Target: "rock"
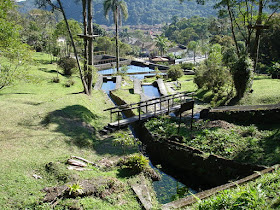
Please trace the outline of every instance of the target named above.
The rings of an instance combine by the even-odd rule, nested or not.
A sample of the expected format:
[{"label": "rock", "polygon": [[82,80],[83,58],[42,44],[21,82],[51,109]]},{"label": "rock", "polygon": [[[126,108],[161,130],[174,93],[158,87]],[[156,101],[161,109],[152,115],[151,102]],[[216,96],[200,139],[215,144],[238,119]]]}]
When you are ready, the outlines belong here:
[{"label": "rock", "polygon": [[72,159],[68,159],[67,162],[70,166],[71,165],[82,167],[86,167],[87,165],[87,164],[81,161]]}]

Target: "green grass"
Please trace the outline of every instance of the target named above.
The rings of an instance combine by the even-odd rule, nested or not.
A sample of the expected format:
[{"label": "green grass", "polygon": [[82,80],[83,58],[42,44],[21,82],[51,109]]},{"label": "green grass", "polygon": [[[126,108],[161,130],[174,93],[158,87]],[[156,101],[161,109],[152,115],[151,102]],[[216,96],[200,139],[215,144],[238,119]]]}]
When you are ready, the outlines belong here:
[{"label": "green grass", "polygon": [[273,104],[280,103],[280,80],[278,79],[271,79],[270,77],[266,76],[256,76],[254,79],[253,85],[252,89],[254,90],[253,93],[248,95],[240,101],[241,106],[242,105],[254,105],[269,104]]},{"label": "green grass", "polygon": [[280,205],[280,196],[279,192],[280,180],[280,170],[278,169],[273,173],[264,175],[260,178],[255,181],[250,182],[242,186],[238,186],[234,189],[225,190],[221,192],[216,195],[209,198],[201,201],[189,207],[188,209],[212,210],[233,209],[279,209]]},{"label": "green grass", "polygon": [[132,89],[119,89],[115,91],[114,90],[114,94],[123,99],[129,104],[131,103],[135,103],[140,102],[140,95],[138,94],[134,94]]},{"label": "green grass", "polygon": [[[280,103],[280,80],[278,79],[271,79],[270,77],[266,76],[256,76],[254,79],[252,88],[254,92],[246,94],[240,101],[239,101],[237,105],[262,105],[275,104]],[[197,92],[197,98],[202,101],[205,102],[210,103],[211,101],[216,102],[211,104],[213,106],[217,106],[225,104],[227,102],[229,102],[226,96],[227,96],[226,92],[223,93],[219,96],[215,96],[215,94],[211,91],[204,90],[200,88]]]},{"label": "green grass", "polygon": [[[103,158],[117,158],[123,155],[121,148],[113,145],[112,138],[103,139],[97,132],[110,121],[109,113],[101,111],[114,105],[107,99],[102,91],[93,91],[91,98],[81,93],[82,89],[81,82],[77,76],[73,76],[74,85],[68,88],[63,85],[70,79],[59,74],[60,83],[51,83],[52,78],[56,76],[56,64],[48,64],[48,55],[35,53],[36,62],[29,66],[28,73],[13,85],[0,91],[0,114],[1,118],[0,125],[0,169],[1,173],[0,180],[0,209],[6,209],[33,208],[41,206],[47,208],[47,204],[39,204],[44,195],[41,190],[45,187],[57,186],[64,183],[63,176],[74,176],[84,179],[95,176],[117,178],[126,183],[126,178],[120,178],[118,170],[114,169],[107,171],[96,170],[83,172],[75,172],[66,170],[65,162],[72,155],[80,156],[97,163]],[[132,192],[126,186],[123,192],[110,198],[113,202],[94,198],[86,198],[78,199],[78,205],[90,208],[94,205],[101,209],[120,208],[141,209]],[[50,162],[61,162],[61,175],[49,174],[45,169],[45,165]],[[31,176],[35,174],[40,175],[44,178],[37,180]],[[129,153],[133,153],[137,150],[133,149]],[[58,206],[63,205],[59,202]]]}]

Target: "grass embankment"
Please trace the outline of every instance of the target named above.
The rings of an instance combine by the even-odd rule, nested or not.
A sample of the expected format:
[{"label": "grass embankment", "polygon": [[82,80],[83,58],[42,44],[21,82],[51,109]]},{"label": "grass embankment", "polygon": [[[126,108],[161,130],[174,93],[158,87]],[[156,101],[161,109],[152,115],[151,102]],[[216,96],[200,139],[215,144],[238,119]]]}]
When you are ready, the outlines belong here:
[{"label": "grass embankment", "polygon": [[280,205],[280,196],[279,192],[280,180],[280,170],[278,169],[273,173],[264,175],[255,181],[253,181],[245,185],[239,186],[233,189],[226,190],[210,198],[204,200],[200,200],[195,204],[187,208],[188,209],[212,210],[235,209],[279,209]]},{"label": "grass embankment", "polygon": [[[97,163],[104,158],[115,159],[122,155],[122,148],[112,146],[112,138],[102,139],[98,134],[98,130],[110,121],[109,113],[104,113],[102,109],[111,107],[112,103],[106,100],[102,91],[93,91],[91,98],[79,93],[83,88],[77,76],[70,78],[75,81],[74,85],[68,88],[63,85],[70,79],[59,74],[60,83],[51,82],[52,78],[56,76],[56,65],[48,63],[50,58],[42,54],[35,54],[36,62],[29,66],[29,71],[23,80],[16,82],[13,86],[4,88],[0,93],[0,114],[1,118],[0,125],[0,169],[1,173],[0,180],[0,209],[18,209],[43,207],[50,208],[49,204],[40,204],[40,200],[44,197],[43,188],[53,186],[62,185],[72,177],[76,179],[85,179],[93,177],[109,177],[116,178],[125,184],[120,194],[113,194],[104,200],[94,197],[87,197],[76,200],[67,199],[59,201],[57,207],[72,206],[93,209],[141,209],[128,185],[125,177],[122,177],[117,169],[105,171],[96,168],[92,171],[77,172],[67,170],[64,163],[72,155],[80,156]],[[59,171],[46,171],[45,165],[50,162],[61,162]],[[42,180],[33,178],[34,174],[42,176]],[[134,152],[133,149],[127,152]]]}]

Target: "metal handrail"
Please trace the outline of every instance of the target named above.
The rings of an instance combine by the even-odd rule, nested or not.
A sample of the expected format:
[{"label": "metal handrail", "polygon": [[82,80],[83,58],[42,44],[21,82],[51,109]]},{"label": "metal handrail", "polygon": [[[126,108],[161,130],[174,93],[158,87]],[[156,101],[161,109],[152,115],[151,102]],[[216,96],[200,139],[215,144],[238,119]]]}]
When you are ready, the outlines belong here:
[{"label": "metal handrail", "polygon": [[[107,111],[117,109],[121,109],[119,110],[124,111],[123,108],[125,108],[129,106],[133,106],[136,105],[140,103],[146,103],[151,101],[155,101],[161,100],[161,101],[164,102],[168,100],[162,100],[161,99],[169,98],[173,96],[179,95],[181,96],[173,97],[173,99],[175,99],[181,97],[182,94],[185,94],[182,96],[187,96],[192,95],[192,98],[194,93],[194,92],[182,92],[178,93],[172,94],[165,96],[163,96],[147,100],[135,103],[128,104],[124,105],[117,106],[109,108],[108,108],[102,111]],[[150,104],[148,105],[152,105],[154,104]]]}]

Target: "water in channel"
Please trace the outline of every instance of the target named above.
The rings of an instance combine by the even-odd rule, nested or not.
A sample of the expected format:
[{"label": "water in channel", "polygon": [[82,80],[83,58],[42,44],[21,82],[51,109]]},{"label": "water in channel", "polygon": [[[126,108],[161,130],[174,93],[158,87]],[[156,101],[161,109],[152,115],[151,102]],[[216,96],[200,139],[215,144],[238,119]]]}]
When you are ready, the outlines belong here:
[{"label": "water in channel", "polygon": [[[162,177],[160,181],[157,181],[153,182],[153,186],[157,196],[159,203],[164,204],[185,196],[196,193],[195,191],[187,187],[187,186],[155,167],[153,165],[150,160],[150,165],[154,170],[158,171]],[[142,86],[144,94],[151,98],[155,98],[160,97],[160,93],[157,87],[156,87],[152,85],[144,85]],[[109,96],[109,90],[114,90],[116,84],[112,81],[108,81],[103,83],[102,88]],[[140,74],[138,75],[132,75],[133,77],[141,79],[144,74]],[[105,70],[102,71],[102,74],[107,74],[107,72],[112,71],[112,69],[107,71]],[[138,70],[143,67],[137,67],[137,71]],[[112,99],[111,100],[115,103]],[[100,70],[99,73],[101,73]],[[133,130],[132,133],[134,133]],[[134,70],[136,69],[135,67]]]},{"label": "water in channel", "polygon": [[160,97],[160,93],[157,87],[156,87],[152,85],[142,85],[143,93],[149,97],[150,98],[156,98]]},{"label": "water in channel", "polygon": [[104,90],[108,95],[110,90],[114,90],[116,85],[117,84],[112,81],[106,81],[108,82],[103,82],[101,90],[102,89],[103,90]]}]

